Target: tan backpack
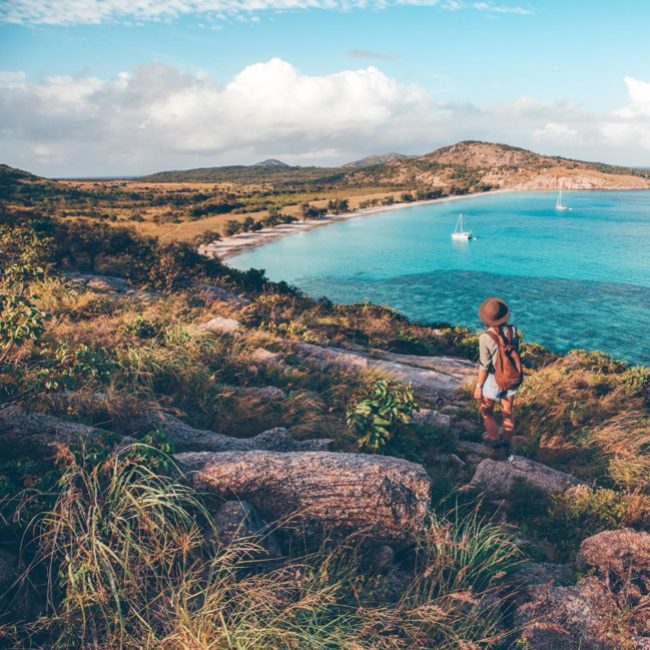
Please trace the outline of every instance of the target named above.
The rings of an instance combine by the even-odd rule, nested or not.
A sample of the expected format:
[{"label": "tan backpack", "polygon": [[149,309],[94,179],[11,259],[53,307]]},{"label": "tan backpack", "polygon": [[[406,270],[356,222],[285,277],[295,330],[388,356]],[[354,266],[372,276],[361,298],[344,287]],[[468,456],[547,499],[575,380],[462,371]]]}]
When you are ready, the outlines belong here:
[{"label": "tan backpack", "polygon": [[496,382],[499,388],[503,391],[513,390],[521,385],[524,379],[524,375],[521,358],[518,351],[514,345],[513,338],[513,327],[499,328],[498,334],[491,330],[487,330],[487,334],[498,344],[498,352],[493,365],[493,370]]}]

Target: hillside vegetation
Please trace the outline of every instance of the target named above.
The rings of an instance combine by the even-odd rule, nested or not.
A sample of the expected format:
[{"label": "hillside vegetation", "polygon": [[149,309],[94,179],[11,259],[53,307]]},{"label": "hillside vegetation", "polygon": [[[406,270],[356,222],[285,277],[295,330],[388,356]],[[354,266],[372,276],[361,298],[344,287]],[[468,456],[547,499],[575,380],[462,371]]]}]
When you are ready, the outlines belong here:
[{"label": "hillside vegetation", "polygon": [[636,170],[545,156],[508,146],[477,142],[462,142],[422,156],[407,157],[396,154],[373,156],[336,168],[299,167],[272,160],[249,166],[233,166],[162,172],[138,179],[112,180],[45,180],[6,166],[0,169],[0,201],[16,209],[39,209],[44,206],[54,216],[74,220],[84,219],[118,225],[129,224],[145,235],[154,235],[166,241],[192,241],[198,237],[206,241],[241,230],[253,230],[327,212],[336,212],[501,189],[615,189],[650,188],[650,176],[647,170]]},{"label": "hillside vegetation", "polygon": [[[190,243],[164,243],[120,225],[49,215],[49,207],[64,197],[32,195],[32,205],[16,209],[16,188],[0,214],[0,433],[0,647],[198,650],[371,650],[517,648],[643,648],[650,638],[647,613],[650,603],[650,369],[622,364],[600,353],[577,351],[559,357],[528,341],[521,348],[529,376],[520,394],[520,432],[513,464],[486,460],[476,410],[469,391],[477,352],[477,334],[462,327],[416,324],[390,310],[372,305],[339,305],[310,299],[288,285],[269,282],[260,270],[241,272],[200,256]],[[293,498],[312,498],[314,512],[289,512]],[[241,489],[221,487],[227,467]],[[350,520],[372,524],[349,530]],[[318,527],[315,512],[330,524]]]}]

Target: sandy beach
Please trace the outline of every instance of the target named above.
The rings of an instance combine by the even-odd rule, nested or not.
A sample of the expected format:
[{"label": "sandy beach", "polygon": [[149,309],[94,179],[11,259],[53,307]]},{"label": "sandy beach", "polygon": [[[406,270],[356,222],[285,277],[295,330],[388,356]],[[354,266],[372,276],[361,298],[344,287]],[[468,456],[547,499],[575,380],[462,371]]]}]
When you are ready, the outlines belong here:
[{"label": "sandy beach", "polygon": [[265,228],[256,232],[250,232],[242,233],[200,246],[198,250],[202,255],[223,260],[236,256],[249,249],[266,244],[276,239],[348,219],[367,216],[393,210],[438,203],[456,201],[473,197],[506,193],[515,191],[511,189],[502,189],[493,191],[445,197],[421,201],[395,203],[389,206],[375,206],[339,214],[328,214],[318,219],[308,219],[288,224],[284,224],[271,228]]}]

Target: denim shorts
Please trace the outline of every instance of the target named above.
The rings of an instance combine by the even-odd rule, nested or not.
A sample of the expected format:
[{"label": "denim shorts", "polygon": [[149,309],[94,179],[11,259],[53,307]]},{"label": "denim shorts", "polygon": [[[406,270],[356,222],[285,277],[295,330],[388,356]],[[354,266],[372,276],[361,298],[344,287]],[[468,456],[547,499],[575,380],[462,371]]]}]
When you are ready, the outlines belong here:
[{"label": "denim shorts", "polygon": [[518,390],[518,387],[507,391],[501,390],[497,384],[494,374],[489,373],[483,386],[482,395],[487,398],[495,401],[515,395]]}]

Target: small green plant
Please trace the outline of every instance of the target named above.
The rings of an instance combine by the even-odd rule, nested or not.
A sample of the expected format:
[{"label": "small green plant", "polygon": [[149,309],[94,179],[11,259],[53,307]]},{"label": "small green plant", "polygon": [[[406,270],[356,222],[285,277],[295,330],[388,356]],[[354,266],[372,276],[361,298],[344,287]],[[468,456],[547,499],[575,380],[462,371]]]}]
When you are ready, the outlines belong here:
[{"label": "small green plant", "polygon": [[99,383],[106,383],[117,366],[111,361],[108,351],[102,348],[93,349],[86,344],[82,344],[73,349],[65,342],[55,350],[53,363],[48,367],[42,369],[40,374],[44,387],[48,390],[57,390],[63,388],[71,389],[76,388],[92,380]]},{"label": "small green plant", "polygon": [[371,385],[367,396],[351,404],[346,413],[346,419],[348,428],[356,437],[359,447],[373,450],[377,450],[387,444],[395,434],[400,426],[408,423],[413,412],[420,409],[415,402],[412,387],[400,384],[392,383],[383,378],[377,380]]},{"label": "small green plant", "polygon": [[0,299],[0,364],[4,362],[12,350],[25,344],[30,341],[38,341],[43,333],[46,321],[50,318],[48,314],[37,307],[32,301],[37,296],[31,296],[31,299],[15,294],[1,294]]},{"label": "small green plant", "polygon": [[139,315],[133,320],[125,324],[122,330],[126,333],[141,339],[150,339],[157,338],[161,334],[163,329],[160,323],[154,320]]}]

